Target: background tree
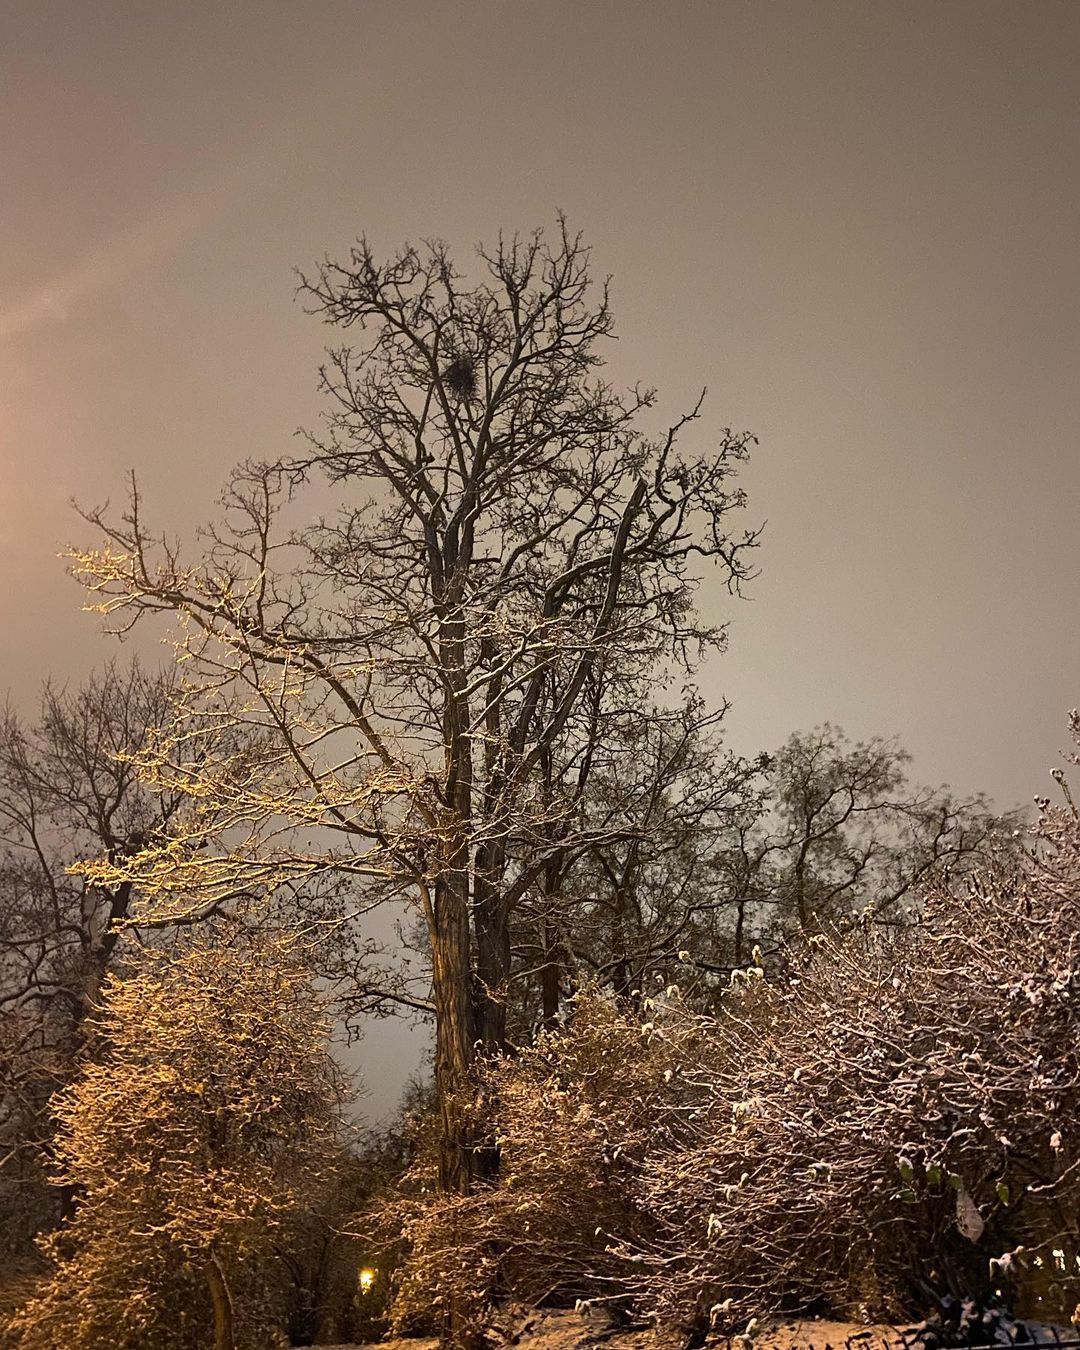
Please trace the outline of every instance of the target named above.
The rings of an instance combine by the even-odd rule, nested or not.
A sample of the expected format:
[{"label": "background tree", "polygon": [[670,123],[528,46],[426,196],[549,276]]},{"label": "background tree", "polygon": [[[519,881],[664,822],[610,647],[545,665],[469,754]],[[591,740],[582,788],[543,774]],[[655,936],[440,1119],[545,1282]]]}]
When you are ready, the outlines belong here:
[{"label": "background tree", "polygon": [[181,799],[176,791],[144,785],[124,755],[142,748],[151,728],[166,717],[170,683],[168,676],[147,671],[136,662],[123,669],[112,664],[76,691],[44,687],[37,719],[28,725],[9,708],[0,720],[0,1209],[3,1215],[1,1246],[19,1247],[51,1216],[57,1193],[46,1184],[41,1163],[51,1132],[47,1106],[51,1093],[71,1076],[73,1062],[83,1043],[83,1022],[114,959],[132,908],[134,885],[130,878],[87,880],[68,871],[81,858],[101,856],[114,864],[138,851],[175,816]]},{"label": "background tree", "polygon": [[912,757],[893,740],[877,737],[853,744],[839,728],[826,724],[811,732],[794,734],[766,763],[760,817],[745,822],[716,862],[720,887],[725,894],[720,911],[731,931],[731,963],[742,966],[749,958],[749,944],[810,935],[847,918],[865,917],[882,924],[909,921],[917,910],[919,889],[951,877],[957,882],[1011,844],[1020,820],[1019,813],[994,814],[984,796],[958,798],[946,787],[934,789],[912,785],[907,772]]},{"label": "background tree", "polygon": [[666,711],[650,705],[648,692],[641,690],[638,703],[643,712],[619,728],[613,728],[593,750],[593,767],[579,804],[586,844],[578,853],[557,854],[527,897],[516,933],[515,954],[525,1018],[540,1016],[549,1026],[565,996],[579,983],[607,985],[619,996],[639,998],[664,970],[670,972],[686,948],[701,949],[700,930],[718,904],[717,859],[726,851],[741,819],[759,817],[763,808],[761,774],[765,759],[747,760],[729,753],[722,744],[721,729],[726,706],[710,712],[698,696],[689,694],[681,705]]},{"label": "background tree", "polygon": [[320,1189],[329,1184],[340,1145],[340,1080],[327,1047],[328,1023],[294,943],[238,933],[230,946],[195,938],[176,952],[145,950],[123,975],[108,975],[93,1029],[103,1039],[97,1055],[59,1096],[57,1155],[64,1179],[79,1189],[80,1201],[71,1221],[42,1243],[54,1267],[39,1293],[17,1315],[10,1330],[19,1346],[87,1350],[205,1344],[212,1325],[215,1350],[268,1343],[256,1311],[237,1308],[233,1292],[278,1262],[275,1248],[291,1216],[316,1203]]},{"label": "background tree", "polygon": [[[358,342],[333,351],[322,377],[332,408],[326,432],[301,459],[243,467],[233,476],[204,558],[190,563],[146,529],[137,495],[122,521],[89,512],[107,542],[74,558],[97,607],[124,625],[155,611],[179,615],[187,679],[172,730],[139,761],[149,782],[189,793],[198,806],[166,842],[86,872],[95,880],[137,879],[154,913],[176,913],[249,889],[335,872],[357,877],[374,898],[408,897],[424,916],[431,962],[443,1188],[467,1190],[477,1160],[461,1101],[477,1040],[494,1050],[505,1041],[514,913],[552,857],[584,846],[572,813],[612,683],[683,668],[724,634],[697,621],[691,601],[700,563],[709,560],[732,591],[745,579],[754,532],[729,533],[729,517],[745,504],[733,478],[750,438],[725,432],[711,452],[683,455],[678,443],[698,408],[654,441],[637,428],[654,395],[640,388],[621,396],[594,374],[613,326],[606,287],[591,287],[587,249],[561,225],[554,239],[503,240],[480,256],[487,279],[465,289],[443,244],[408,247],[381,264],[363,242],[343,265],[327,261],[304,287],[316,310]],[[303,527],[296,494],[316,476],[340,490],[338,514]],[[243,752],[196,754],[199,719],[242,727]],[[206,848],[199,812],[212,815],[218,844]],[[615,714],[629,724],[638,713],[625,705]]]},{"label": "background tree", "polygon": [[993,814],[983,797],[956,798],[946,789],[916,788],[907,778],[908,754],[882,737],[854,745],[834,726],[792,736],[778,753],[745,760],[725,750],[720,735],[724,709],[710,712],[692,698],[682,708],[641,718],[594,749],[594,768],[579,806],[590,842],[579,853],[557,856],[527,897],[516,931],[515,959],[523,1021],[550,1020],[575,983],[596,983],[635,1000],[671,979],[687,980],[687,962],[696,965],[699,993],[710,1001],[734,971],[750,963],[755,943],[772,949],[785,940],[802,940],[825,927],[863,915],[883,924],[910,921],[918,910],[917,888],[952,877],[954,883],[1010,843],[1018,818]]}]

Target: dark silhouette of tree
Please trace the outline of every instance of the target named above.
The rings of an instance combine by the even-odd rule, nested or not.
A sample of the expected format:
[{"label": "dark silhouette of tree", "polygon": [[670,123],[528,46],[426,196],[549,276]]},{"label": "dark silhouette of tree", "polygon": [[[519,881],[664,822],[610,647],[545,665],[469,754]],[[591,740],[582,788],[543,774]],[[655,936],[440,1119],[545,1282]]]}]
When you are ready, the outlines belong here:
[{"label": "dark silhouette of tree", "polygon": [[913,920],[919,887],[962,877],[1012,843],[1016,815],[996,816],[982,797],[958,798],[945,789],[918,788],[907,779],[910,757],[895,742],[878,738],[854,745],[832,725],[790,737],[779,752],[747,760],[726,752],[720,735],[725,708],[710,711],[692,697],[680,708],[643,717],[595,747],[593,770],[579,806],[591,841],[581,852],[556,854],[527,897],[515,933],[516,1000],[523,1022],[552,1024],[563,996],[579,983],[598,984],[635,1003],[671,978],[686,981],[691,963],[706,1001],[725,987],[732,972],[750,963],[755,944],[771,950],[786,938],[797,942],[827,927],[858,918],[891,924]]},{"label": "dark silhouette of tree", "polygon": [[882,924],[908,923],[917,912],[919,890],[950,877],[956,882],[1009,847],[1021,819],[1015,811],[997,815],[983,796],[958,797],[946,787],[933,789],[912,784],[907,773],[912,757],[893,740],[876,737],[852,743],[838,727],[825,724],[809,733],[795,733],[769,760],[763,778],[762,811],[716,860],[727,914],[734,917],[733,964],[745,964],[751,943],[809,936],[839,922],[858,918]]}]

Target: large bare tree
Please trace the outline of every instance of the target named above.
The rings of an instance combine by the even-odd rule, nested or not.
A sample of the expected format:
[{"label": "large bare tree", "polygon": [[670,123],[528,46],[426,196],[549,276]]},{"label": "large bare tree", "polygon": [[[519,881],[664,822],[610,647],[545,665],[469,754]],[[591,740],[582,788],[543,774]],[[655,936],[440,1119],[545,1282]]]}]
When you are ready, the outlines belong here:
[{"label": "large bare tree", "polygon": [[[315,311],[347,336],[321,373],[331,412],[300,457],[240,466],[225,489],[222,514],[192,559],[148,527],[136,492],[124,517],[88,511],[104,542],[73,557],[94,605],[123,627],[149,614],[173,613],[185,683],[170,732],[139,759],[148,782],[186,793],[195,805],[164,841],[87,869],[92,881],[136,880],[150,910],[179,916],[243,892],[333,873],[351,876],[372,899],[409,898],[421,909],[430,951],[444,1189],[466,1191],[479,1159],[462,1101],[477,1043],[495,1049],[505,1041],[514,911],[553,859],[588,846],[592,827],[576,809],[606,724],[650,715],[630,696],[648,674],[661,684],[724,636],[696,619],[692,594],[702,572],[735,592],[746,577],[755,531],[730,529],[745,500],[734,479],[751,439],[725,430],[710,450],[686,453],[680,445],[701,404],[653,439],[639,425],[654,396],[646,388],[618,394],[597,372],[613,325],[606,286],[591,283],[588,251],[560,220],[559,229],[479,250],[482,279],[466,285],[441,242],[406,248],[382,262],[363,241],[342,264],[328,260],[302,286]],[[212,743],[223,724],[243,730],[242,749],[225,754]]]}]

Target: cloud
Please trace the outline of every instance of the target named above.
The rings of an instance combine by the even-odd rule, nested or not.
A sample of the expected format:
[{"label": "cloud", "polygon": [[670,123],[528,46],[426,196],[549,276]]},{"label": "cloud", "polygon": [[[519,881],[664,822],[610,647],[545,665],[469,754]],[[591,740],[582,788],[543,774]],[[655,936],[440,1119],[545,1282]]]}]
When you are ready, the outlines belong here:
[{"label": "cloud", "polygon": [[178,201],[136,226],[117,231],[73,265],[0,312],[0,341],[10,340],[29,330],[48,324],[67,321],[72,309],[81,301],[127,279],[170,251],[197,228],[209,212],[203,207]]},{"label": "cloud", "polygon": [[168,198],[139,222],[117,230],[68,267],[11,304],[0,306],[0,343],[42,326],[66,322],[79,303],[123,282],[152,265],[236,205],[250,200],[250,194],[279,172],[283,161],[296,155],[303,119],[293,114],[282,127],[240,157],[234,155]]}]

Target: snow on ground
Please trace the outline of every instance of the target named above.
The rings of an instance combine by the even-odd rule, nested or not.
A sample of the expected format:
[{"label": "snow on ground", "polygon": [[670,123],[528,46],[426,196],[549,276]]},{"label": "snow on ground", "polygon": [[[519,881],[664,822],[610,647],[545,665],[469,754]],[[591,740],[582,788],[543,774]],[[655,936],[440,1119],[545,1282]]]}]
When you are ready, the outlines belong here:
[{"label": "snow on ground", "polygon": [[[614,1326],[603,1312],[583,1313],[568,1311],[531,1311],[511,1316],[493,1334],[493,1341],[524,1350],[650,1350],[682,1350],[683,1341],[650,1329],[627,1330]],[[752,1350],[843,1350],[850,1339],[866,1350],[896,1350],[901,1346],[904,1327],[813,1319],[765,1327],[753,1337]],[[316,1350],[437,1350],[436,1339],[406,1339],[383,1342],[369,1348],[351,1345],[320,1346]],[[730,1343],[720,1338],[708,1341],[706,1350],[719,1350],[729,1344],[736,1350],[745,1350],[745,1338],[735,1337]],[[1049,1344],[1053,1344],[1054,1330],[1026,1324]],[[1059,1328],[1061,1337],[1071,1336],[1072,1332]]]}]

